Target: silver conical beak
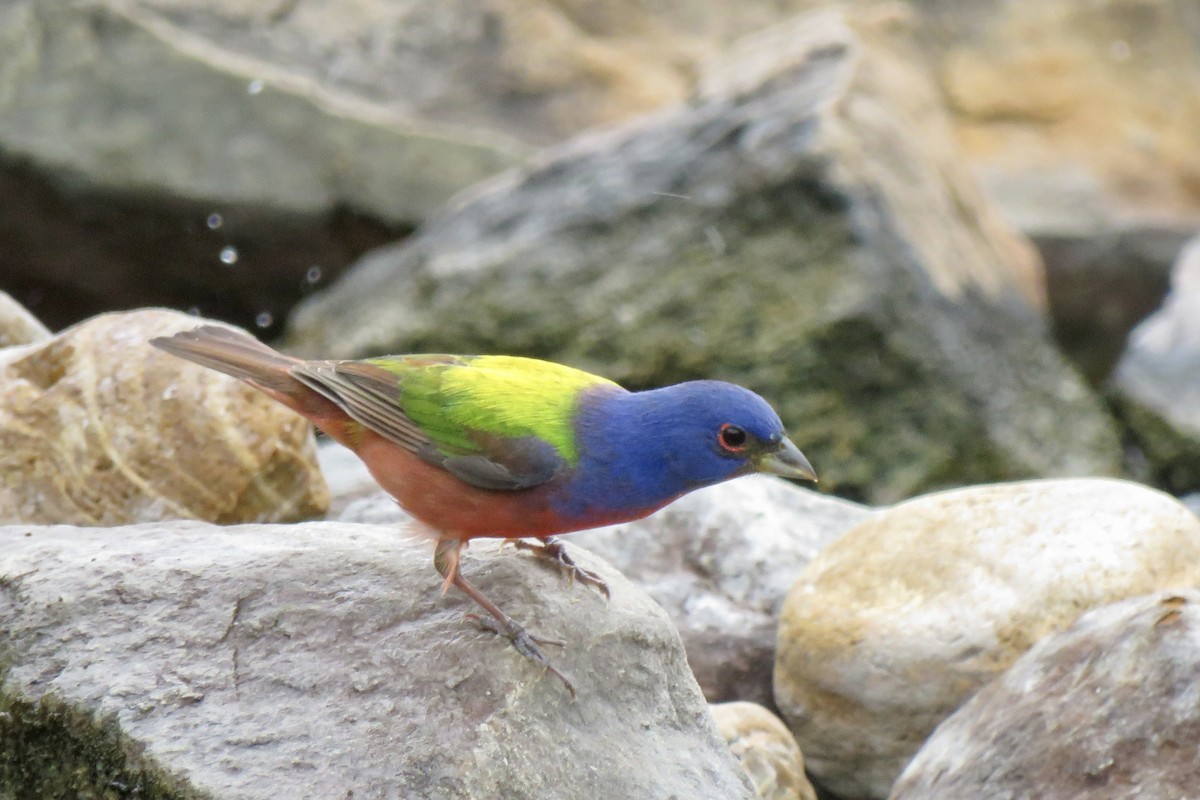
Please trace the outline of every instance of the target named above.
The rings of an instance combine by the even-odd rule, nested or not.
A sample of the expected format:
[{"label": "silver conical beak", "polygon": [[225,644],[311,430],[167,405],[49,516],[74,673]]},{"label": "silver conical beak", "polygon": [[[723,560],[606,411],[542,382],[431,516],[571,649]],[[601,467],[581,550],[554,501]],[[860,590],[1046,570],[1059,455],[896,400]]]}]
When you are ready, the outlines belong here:
[{"label": "silver conical beak", "polygon": [[788,478],[806,480],[817,482],[817,476],[813,467],[796,445],[788,439],[784,438],[776,450],[761,457],[758,462],[758,471]]}]

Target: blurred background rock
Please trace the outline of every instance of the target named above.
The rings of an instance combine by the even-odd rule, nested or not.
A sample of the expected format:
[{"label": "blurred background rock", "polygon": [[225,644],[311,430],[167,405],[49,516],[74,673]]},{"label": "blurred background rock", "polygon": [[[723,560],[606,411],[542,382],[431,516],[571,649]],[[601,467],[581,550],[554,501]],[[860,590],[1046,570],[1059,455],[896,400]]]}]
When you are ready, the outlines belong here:
[{"label": "blurred background rock", "polygon": [[[0,10],[0,286],[54,330],[106,310],[162,305],[230,321],[296,348],[333,356],[414,349],[506,351],[571,360],[638,386],[702,375],[737,379],[773,396],[790,426],[807,435],[833,491],[854,499],[888,503],[934,487],[1039,475],[1126,473],[1184,495],[1197,490],[1195,430],[1143,399],[1135,368],[1108,382],[1131,328],[1160,307],[1182,244],[1200,228],[1200,7],[1184,0],[842,3],[845,30],[805,14],[830,5],[814,1],[540,2],[536,0],[240,3],[229,0],[8,0]],[[562,273],[534,263],[539,252],[564,264]],[[703,138],[721,129],[732,138],[717,146]],[[1100,402],[1111,391],[1118,415]]]}]

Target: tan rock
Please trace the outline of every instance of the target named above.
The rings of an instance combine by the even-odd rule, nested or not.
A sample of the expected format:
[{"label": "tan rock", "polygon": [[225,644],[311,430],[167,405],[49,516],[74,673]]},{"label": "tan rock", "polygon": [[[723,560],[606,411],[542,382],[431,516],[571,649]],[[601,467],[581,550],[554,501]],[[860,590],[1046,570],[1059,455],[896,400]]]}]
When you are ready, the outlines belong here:
[{"label": "tan rock", "polygon": [[816,794],[804,771],[803,755],[786,725],[763,706],[746,702],[732,702],[712,705],[711,709],[719,730],[751,780],[759,797],[765,800],[816,800]]},{"label": "tan rock", "polygon": [[6,351],[0,364],[0,521],[7,523],[56,523],[112,525],[183,517],[222,522],[295,520],[321,513],[328,504],[328,492],[316,464],[312,429],[305,420],[239,381],[178,359],[145,344],[150,338],[194,327],[200,321],[187,315],[159,309],[97,316],[42,343]]},{"label": "tan rock", "polygon": [[[936,2],[882,3],[878,0],[852,0],[854,15],[862,24],[910,30],[920,41],[923,60],[934,69],[965,155],[983,178],[989,192],[1028,231],[1078,232],[1105,219],[1200,220],[1200,151],[1195,146],[1195,132],[1200,126],[1200,34],[1191,0],[1116,0],[1099,4],[1067,0],[966,0],[952,4]],[[825,6],[824,0],[806,0],[806,7]]]},{"label": "tan rock", "polygon": [[1200,62],[1195,58],[1200,37],[1187,20],[1196,8],[1186,0],[1134,0],[1097,4],[1022,0],[1003,4],[973,3],[987,20],[960,18],[963,36],[946,42],[941,68],[942,85],[957,116],[963,144],[980,165],[993,172],[1018,170],[1029,177],[1042,170],[1062,172],[1083,167],[1095,176],[1106,200],[1141,206],[1148,211],[1186,213],[1200,218],[1200,153],[1195,146],[1195,132],[1200,126]]},{"label": "tan rock", "polygon": [[5,292],[0,291],[0,348],[8,347],[42,341],[50,337],[51,333],[36,317]]},{"label": "tan rock", "polygon": [[1068,626],[1087,609],[1160,589],[1193,586],[1200,578],[1200,521],[1172,497],[1136,484],[1116,480],[1080,479],[980,486],[925,496],[880,512],[825,549],[803,572],[782,608],[775,676],[776,702],[804,751],[812,775],[838,795],[881,798],[933,728],[1040,639]]}]

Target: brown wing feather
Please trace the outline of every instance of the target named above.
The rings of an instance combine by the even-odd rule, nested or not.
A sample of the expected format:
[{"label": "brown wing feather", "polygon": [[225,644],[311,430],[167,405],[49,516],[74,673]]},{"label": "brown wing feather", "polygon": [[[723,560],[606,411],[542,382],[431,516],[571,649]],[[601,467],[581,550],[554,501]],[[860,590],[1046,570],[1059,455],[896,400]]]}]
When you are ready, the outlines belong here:
[{"label": "brown wing feather", "polygon": [[397,376],[381,368],[361,362],[330,361],[326,362],[307,362],[293,366],[291,372],[295,378],[337,404],[352,418],[379,434],[419,455],[431,445],[431,441],[404,412],[398,402]]}]

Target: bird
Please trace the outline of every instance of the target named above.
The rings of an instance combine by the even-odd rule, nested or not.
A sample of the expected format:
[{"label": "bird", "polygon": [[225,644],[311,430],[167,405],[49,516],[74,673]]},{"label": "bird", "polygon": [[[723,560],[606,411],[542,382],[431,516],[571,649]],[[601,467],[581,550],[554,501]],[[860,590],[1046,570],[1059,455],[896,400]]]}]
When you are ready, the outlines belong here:
[{"label": "bird", "polygon": [[473,538],[503,538],[554,562],[570,578],[591,585],[608,597],[608,587],[598,575],[577,565],[556,537],[560,534],[631,521],[648,516],[691,491],[755,472],[815,482],[817,473],[798,447],[788,438],[779,416],[761,396],[741,386],[717,380],[697,380],[632,392],[605,378],[558,363],[517,356],[424,354],[391,355],[357,360],[305,360],[278,352],[240,329],[210,324],[149,341],[154,347],[246,382],[301,415],[359,457],[382,488],[424,526],[434,540],[434,567],[443,579],[442,590],[455,586],[488,613],[467,615],[482,628],[505,637],[520,654],[557,676],[575,698],[573,682],[554,665],[541,647],[563,643],[534,636],[485,596],[459,569],[462,552]]}]

